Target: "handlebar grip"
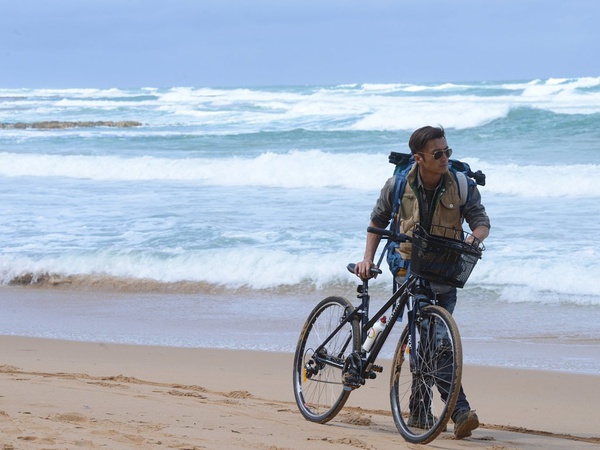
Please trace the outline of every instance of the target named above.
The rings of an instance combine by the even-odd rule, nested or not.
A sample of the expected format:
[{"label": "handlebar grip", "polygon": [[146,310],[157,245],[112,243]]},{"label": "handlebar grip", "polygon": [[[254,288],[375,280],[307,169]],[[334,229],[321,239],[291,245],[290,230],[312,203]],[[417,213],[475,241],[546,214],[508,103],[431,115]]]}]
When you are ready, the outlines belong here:
[{"label": "handlebar grip", "polygon": [[367,226],[367,232],[368,232],[384,236],[393,236],[393,234],[390,230],[374,227],[369,226],[368,228]]}]

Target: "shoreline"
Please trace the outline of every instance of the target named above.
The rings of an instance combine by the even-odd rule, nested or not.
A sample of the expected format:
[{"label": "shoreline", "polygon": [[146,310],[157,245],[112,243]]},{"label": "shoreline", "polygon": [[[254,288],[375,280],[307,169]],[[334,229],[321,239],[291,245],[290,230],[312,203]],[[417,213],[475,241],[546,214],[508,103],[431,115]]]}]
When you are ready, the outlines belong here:
[{"label": "shoreline", "polygon": [[[307,316],[316,304],[315,299],[324,298],[328,293],[322,291],[298,292],[269,291],[205,290],[196,284],[163,285],[155,283],[143,283],[147,290],[139,291],[140,286],[118,283],[110,290],[105,283],[86,285],[63,285],[38,287],[4,286],[0,288],[0,307],[4,312],[0,318],[0,332],[6,335],[68,340],[191,348],[220,348],[293,353],[301,329]],[[493,303],[493,310],[496,315],[493,321],[482,321],[481,317],[489,317],[492,306],[463,298],[454,315],[461,331],[466,364],[490,367],[501,367],[556,371],[596,375],[600,373],[600,342],[595,325],[600,318],[600,308],[588,309],[541,305],[523,305],[515,316],[513,304]],[[392,357],[396,341],[403,325],[399,325],[393,331],[380,356],[384,359]],[[569,323],[569,330],[565,332],[564,323]],[[513,319],[520,319],[518,323],[508,323]],[[335,291],[328,294],[344,295]]]},{"label": "shoreline", "polygon": [[[17,448],[37,449],[106,446],[110,448],[242,448],[322,448],[323,439],[339,448],[351,446],[362,448],[411,448],[397,432],[389,412],[388,387],[389,361],[383,361],[384,373],[353,393],[339,415],[327,425],[312,424],[301,417],[295,405],[291,383],[292,354],[285,353],[79,342],[15,336],[0,336],[3,355],[0,367],[0,430],[7,443]],[[445,449],[471,448],[515,448],[576,449],[597,448],[600,442],[596,418],[600,403],[599,376],[475,366],[466,366],[463,381],[469,399],[483,424],[469,439],[454,441],[451,428],[430,445]]]}]

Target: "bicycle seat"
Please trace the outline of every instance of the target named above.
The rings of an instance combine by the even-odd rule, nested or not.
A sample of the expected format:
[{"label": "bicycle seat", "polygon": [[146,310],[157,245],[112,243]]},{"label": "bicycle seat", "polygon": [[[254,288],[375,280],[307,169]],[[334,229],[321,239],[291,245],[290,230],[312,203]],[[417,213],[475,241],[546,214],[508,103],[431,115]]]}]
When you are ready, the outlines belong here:
[{"label": "bicycle seat", "polygon": [[[356,263],[350,263],[347,265],[347,269],[350,273],[355,274],[355,271]],[[372,268],[370,270],[373,275],[383,274],[382,270],[377,267],[370,267]]]}]

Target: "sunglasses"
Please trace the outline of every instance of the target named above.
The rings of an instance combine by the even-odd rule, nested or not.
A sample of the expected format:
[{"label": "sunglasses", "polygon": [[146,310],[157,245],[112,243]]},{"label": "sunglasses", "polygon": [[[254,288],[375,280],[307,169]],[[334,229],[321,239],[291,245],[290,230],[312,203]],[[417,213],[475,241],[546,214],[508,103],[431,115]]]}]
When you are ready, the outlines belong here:
[{"label": "sunglasses", "polygon": [[448,148],[444,150],[437,150],[430,154],[429,153],[419,152],[420,153],[424,155],[432,155],[435,161],[441,159],[442,155],[445,154],[447,158],[450,158],[452,154],[453,150],[450,148]]}]

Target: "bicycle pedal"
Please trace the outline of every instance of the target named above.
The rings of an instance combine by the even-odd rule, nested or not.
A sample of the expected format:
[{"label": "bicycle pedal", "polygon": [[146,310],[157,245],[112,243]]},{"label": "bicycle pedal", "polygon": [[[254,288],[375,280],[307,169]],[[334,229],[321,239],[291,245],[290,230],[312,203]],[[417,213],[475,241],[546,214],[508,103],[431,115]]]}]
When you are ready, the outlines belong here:
[{"label": "bicycle pedal", "polygon": [[378,365],[374,365],[374,364],[370,366],[369,373],[369,377],[370,379],[374,379],[377,377],[377,373],[382,373],[383,369],[383,367]]},{"label": "bicycle pedal", "polygon": [[382,373],[383,371],[383,367],[378,365],[373,365],[371,369],[373,371],[378,373]]}]

